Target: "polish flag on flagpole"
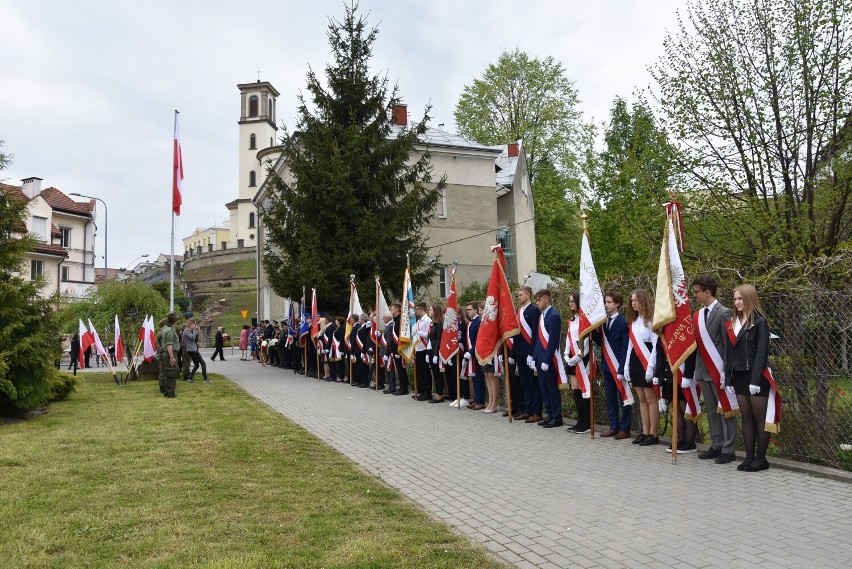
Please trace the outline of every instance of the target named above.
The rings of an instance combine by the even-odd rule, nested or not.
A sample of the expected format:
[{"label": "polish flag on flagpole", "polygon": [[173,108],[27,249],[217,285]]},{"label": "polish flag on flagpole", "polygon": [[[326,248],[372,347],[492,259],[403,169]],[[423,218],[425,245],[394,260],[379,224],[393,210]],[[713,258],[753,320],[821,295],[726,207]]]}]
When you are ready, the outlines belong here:
[{"label": "polish flag on flagpole", "polygon": [[604,305],[604,296],[597,276],[590,249],[588,232],[584,229],[581,247],[580,272],[580,304],[578,312],[579,322],[579,342],[605,321],[607,317]]},{"label": "polish flag on flagpole", "polygon": [[315,338],[319,335],[320,331],[320,327],[319,322],[317,304],[317,297],[316,288],[312,288],[311,318],[311,338]]},{"label": "polish flag on flagpole", "polygon": [[153,320],[153,316],[148,316],[143,324],[143,329],[140,333],[142,336],[141,340],[143,341],[143,356],[144,360],[150,363],[153,360],[156,353],[156,340]]},{"label": "polish flag on flagpole", "polygon": [[179,112],[175,110],[174,137],[173,172],[173,210],[174,214],[179,216],[182,203],[181,187],[184,176],[182,161],[182,155],[179,137]]},{"label": "polish flag on flagpole", "polygon": [[80,350],[78,356],[78,368],[82,369],[85,368],[85,363],[84,354],[90,347],[93,342],[93,339],[91,334],[86,328],[81,319],[78,319],[79,323],[78,333],[80,344]]},{"label": "polish flag on flagpole", "polygon": [[97,333],[96,329],[89,318],[88,320],[89,329],[92,335],[94,344],[96,348],[96,351],[99,357],[107,358],[107,352],[104,347]]},{"label": "polish flag on flagpole", "polygon": [[122,339],[120,330],[119,321],[117,314],[115,316],[115,332],[114,334],[115,338],[114,342],[115,348],[115,352],[117,361],[124,362],[125,350]]}]

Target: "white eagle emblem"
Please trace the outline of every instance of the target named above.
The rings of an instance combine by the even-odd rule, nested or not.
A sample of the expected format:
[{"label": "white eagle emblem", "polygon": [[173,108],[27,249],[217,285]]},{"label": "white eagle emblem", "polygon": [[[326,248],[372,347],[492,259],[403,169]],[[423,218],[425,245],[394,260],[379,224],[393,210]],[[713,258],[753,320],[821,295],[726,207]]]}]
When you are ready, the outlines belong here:
[{"label": "white eagle emblem", "polygon": [[456,331],[458,328],[458,314],[454,308],[448,307],[445,314],[444,327],[445,330]]},{"label": "white eagle emblem", "polygon": [[484,322],[492,321],[496,320],[497,316],[497,306],[495,300],[493,296],[487,296],[483,310],[482,318]]},{"label": "white eagle emblem", "polygon": [[675,305],[679,307],[684,305],[689,302],[688,294],[684,272],[681,265],[670,264],[670,270],[672,275],[673,289],[673,293]]}]

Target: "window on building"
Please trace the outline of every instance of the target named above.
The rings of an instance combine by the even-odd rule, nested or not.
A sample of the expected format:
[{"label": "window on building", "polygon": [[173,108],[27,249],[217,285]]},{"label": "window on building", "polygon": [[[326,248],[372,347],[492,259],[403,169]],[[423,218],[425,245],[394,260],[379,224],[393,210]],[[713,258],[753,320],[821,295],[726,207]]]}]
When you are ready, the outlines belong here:
[{"label": "window on building", "polygon": [[249,99],[249,117],[257,117],[258,115],[259,100],[256,95],[252,95]]},{"label": "window on building", "polygon": [[66,227],[60,226],[61,240],[61,246],[65,248],[71,248],[71,227]]},{"label": "window on building", "polygon": [[39,260],[31,260],[31,280],[35,281],[43,277],[43,269],[44,271],[43,261]]},{"label": "window on building", "polygon": [[449,267],[445,266],[441,266],[439,270],[439,296],[446,299],[449,293],[449,288],[451,283],[448,282],[450,273]]},{"label": "window on building", "polygon": [[250,228],[254,228],[255,226],[255,213],[250,211],[249,216],[249,223],[248,227]]},{"label": "window on building", "polygon": [[61,281],[65,281],[66,282],[70,280],[70,268],[68,267],[63,266],[62,268],[61,266]]},{"label": "window on building", "polygon": [[253,132],[251,135],[250,133],[250,144],[249,149],[253,150],[256,149],[256,136]]},{"label": "window on building", "polygon": [[436,208],[436,214],[438,218],[444,219],[448,218],[447,217],[446,187],[440,190],[438,202]]},{"label": "window on building", "polygon": [[40,242],[48,242],[47,218],[40,217],[34,216],[32,219],[32,232]]},{"label": "window on building", "polygon": [[250,171],[249,176],[249,187],[255,187],[256,185],[256,172],[254,171]]}]

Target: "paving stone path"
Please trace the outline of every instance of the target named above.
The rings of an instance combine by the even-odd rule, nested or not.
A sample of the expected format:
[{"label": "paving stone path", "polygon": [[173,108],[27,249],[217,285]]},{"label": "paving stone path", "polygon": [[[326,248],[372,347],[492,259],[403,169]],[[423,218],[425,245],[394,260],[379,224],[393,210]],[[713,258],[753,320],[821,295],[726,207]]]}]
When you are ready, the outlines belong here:
[{"label": "paving stone path", "polygon": [[735,463],[719,466],[686,454],[673,466],[664,445],[641,448],[623,441],[568,434],[564,429],[544,429],[471,410],[461,410],[339,384],[320,382],[283,370],[240,361],[237,353],[222,363],[208,361],[208,371],[223,374],[250,394],[285,415],[446,523],[516,567],[564,568],[759,567],[852,567],[852,485],[775,468],[761,473],[738,473]]}]

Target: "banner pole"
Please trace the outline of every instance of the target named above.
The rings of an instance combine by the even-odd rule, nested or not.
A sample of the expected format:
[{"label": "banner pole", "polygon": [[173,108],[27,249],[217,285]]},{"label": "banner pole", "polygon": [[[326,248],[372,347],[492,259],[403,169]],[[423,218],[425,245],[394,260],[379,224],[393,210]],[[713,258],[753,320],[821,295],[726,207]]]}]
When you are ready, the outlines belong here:
[{"label": "banner pole", "polygon": [[460,358],[458,349],[455,356],[456,358],[456,372],[457,394],[457,398],[458,404],[457,406],[460,411],[461,405],[460,403],[462,399],[460,385],[461,387],[460,378]]},{"label": "banner pole", "polygon": [[510,367],[508,360],[508,350],[505,342],[504,341],[503,346],[504,372],[506,380],[506,390],[508,414],[509,423],[513,423],[513,415],[511,395],[511,390]]},{"label": "banner pole", "polygon": [[672,464],[676,466],[677,462],[678,427],[678,417],[679,403],[678,392],[680,388],[680,369],[676,366],[673,372],[672,397],[673,403],[672,414],[673,418],[672,423]]}]

